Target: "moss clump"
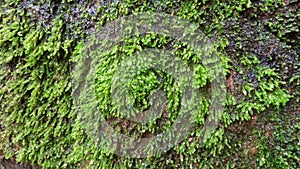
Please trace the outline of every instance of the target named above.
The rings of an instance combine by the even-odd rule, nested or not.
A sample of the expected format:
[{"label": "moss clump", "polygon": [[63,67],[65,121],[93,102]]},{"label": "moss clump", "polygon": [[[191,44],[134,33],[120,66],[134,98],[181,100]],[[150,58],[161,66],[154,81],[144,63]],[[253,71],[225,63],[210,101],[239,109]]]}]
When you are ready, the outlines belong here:
[{"label": "moss clump", "polygon": [[[292,101],[299,102],[299,36],[293,36],[299,28],[297,21],[299,14],[293,8],[295,3],[285,4],[281,1],[268,0],[263,3],[251,1],[235,1],[225,2],[217,0],[211,1],[124,1],[116,3],[64,1],[60,3],[52,1],[36,2],[9,0],[0,5],[0,99],[1,105],[0,110],[1,132],[0,150],[4,152],[7,158],[14,157],[21,162],[28,161],[46,168],[184,168],[247,167],[249,163],[254,161],[256,166],[265,167],[299,167],[299,150],[296,143],[299,130],[299,119],[295,118],[295,125],[282,129],[277,125],[273,140],[278,149],[267,151],[273,144],[258,130],[252,136],[262,137],[257,143],[259,150],[252,158],[239,154],[244,147],[238,133],[230,132],[232,127],[240,126],[260,113],[271,113],[274,121],[282,118],[278,112],[284,105],[293,106]],[[144,159],[132,159],[116,156],[96,146],[87,134],[72,106],[72,95],[71,72],[79,57],[86,37],[97,28],[117,18],[142,11],[167,12],[197,24],[206,35],[216,41],[215,45],[227,74],[228,99],[220,126],[203,147],[198,141],[203,121],[202,116],[209,106],[209,92],[203,92],[202,102],[204,111],[197,120],[197,124],[185,140],[164,154]],[[115,70],[114,63],[118,62],[118,53],[128,56],[147,47],[154,48],[174,48],[177,56],[194,68],[197,85],[205,91],[209,88],[209,79],[205,69],[197,59],[197,55],[188,47],[174,41],[170,38],[149,33],[143,37],[139,36],[124,40],[124,45],[109,52],[99,66],[99,72],[95,78],[98,82],[95,90],[101,103],[99,108],[104,110],[107,119],[111,119],[116,128],[125,133],[142,137],[149,133],[155,134],[168,127],[176,115],[176,107],[179,97],[168,75],[153,71],[146,71],[135,77],[131,86],[132,96],[137,108],[147,108],[148,104],[146,97],[153,90],[160,87],[169,90],[169,99],[174,101],[168,106],[170,113],[145,127],[129,123],[115,112],[111,111],[109,86],[111,77],[110,72]],[[246,162],[231,159],[236,154]],[[273,152],[279,157],[271,158]],[[134,132],[130,133],[130,127],[135,128]],[[139,81],[143,81],[136,86],[132,85]],[[165,79],[164,83],[160,83],[160,79]]]}]

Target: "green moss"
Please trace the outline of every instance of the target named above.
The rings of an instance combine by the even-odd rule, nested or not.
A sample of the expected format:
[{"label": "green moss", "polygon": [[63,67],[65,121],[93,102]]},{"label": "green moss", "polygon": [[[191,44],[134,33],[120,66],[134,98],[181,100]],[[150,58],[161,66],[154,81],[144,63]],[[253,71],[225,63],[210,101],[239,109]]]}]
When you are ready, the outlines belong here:
[{"label": "green moss", "polygon": [[[266,129],[255,129],[254,131],[260,138],[256,143],[259,150],[257,157],[258,165],[259,167],[280,168],[295,168],[299,167],[299,146],[300,142],[299,137],[299,127],[297,127],[297,123],[293,123],[296,121],[299,121],[299,116],[292,116],[291,112],[280,112],[276,111],[276,112],[267,115],[260,120],[263,121],[269,119],[269,125],[265,126]],[[279,115],[283,113],[286,115],[284,117]]]},{"label": "green moss", "polygon": [[[296,21],[299,17],[295,9],[272,17],[264,24],[271,32],[267,32],[261,19],[254,12],[271,13],[283,7],[283,2],[268,0],[263,3],[246,0],[242,1],[167,1],[125,1],[100,5],[96,8],[93,4],[82,3],[75,12],[77,2],[68,0],[61,3],[45,1],[44,6],[49,8],[49,14],[56,17],[46,20],[42,14],[38,17],[31,14],[27,6],[20,7],[21,0],[3,2],[0,9],[0,103],[0,120],[2,124],[0,134],[0,150],[4,152],[7,158],[16,157],[17,161],[37,164],[45,168],[210,168],[223,167],[232,168],[236,167],[245,168],[251,160],[243,157],[246,162],[233,162],[232,157],[240,152],[239,147],[243,147],[237,133],[230,133],[230,127],[244,123],[259,113],[263,114],[274,110],[273,120],[282,119],[278,112],[287,104],[294,101],[299,102],[299,79],[297,60],[297,54],[288,53],[295,63],[291,63],[291,75],[282,71],[287,66],[280,63],[278,67],[274,66],[275,61],[286,62],[286,51],[297,50],[299,46],[299,37],[290,37],[299,31]],[[74,64],[78,62],[87,36],[91,34],[93,29],[122,16],[149,10],[166,12],[196,23],[207,36],[214,40],[218,55],[221,59],[228,78],[232,77],[236,84],[231,84],[227,80],[228,86],[235,85],[234,91],[228,94],[225,110],[219,127],[204,145],[199,142],[200,130],[204,122],[204,117],[210,105],[208,89],[211,78],[193,49],[168,37],[149,33],[143,37],[137,36],[125,39],[122,46],[117,46],[105,54],[99,65],[99,71],[95,79],[97,83],[95,90],[100,103],[99,107],[107,119],[117,119],[114,125],[116,129],[127,134],[141,136],[147,132],[155,134],[169,127],[175,118],[180,96],[179,92],[169,75],[158,71],[144,71],[133,79],[129,85],[136,108],[146,109],[150,106],[147,97],[154,89],[161,88],[168,93],[168,109],[170,113],[165,117],[165,124],[154,121],[147,125],[130,124],[138,129],[134,131],[124,131],[119,122],[123,120],[118,112],[112,107],[110,86],[113,72],[117,70],[117,63],[136,52],[147,48],[174,49],[174,54],[194,69],[194,74],[198,87],[203,90],[201,97],[201,110],[195,120],[196,125],[185,140],[164,154],[144,159],[132,159],[116,156],[96,146],[87,134],[72,106],[72,94],[71,73]],[[253,133],[261,138],[256,142],[259,149],[256,160],[258,167],[298,167],[299,153],[297,133],[299,133],[299,118],[291,128],[280,129],[281,122],[275,127],[273,141],[278,144],[273,151],[269,149],[271,144],[260,129]],[[277,55],[266,54],[269,50],[254,46],[253,43],[268,43],[271,41],[279,41],[283,51]],[[261,34],[253,35],[244,34],[255,30]],[[252,12],[248,19],[242,16],[248,11]],[[237,72],[236,79],[230,73]],[[56,14],[54,4],[59,8]],[[94,9],[94,13],[86,9]],[[277,36],[274,40],[272,33]]]}]

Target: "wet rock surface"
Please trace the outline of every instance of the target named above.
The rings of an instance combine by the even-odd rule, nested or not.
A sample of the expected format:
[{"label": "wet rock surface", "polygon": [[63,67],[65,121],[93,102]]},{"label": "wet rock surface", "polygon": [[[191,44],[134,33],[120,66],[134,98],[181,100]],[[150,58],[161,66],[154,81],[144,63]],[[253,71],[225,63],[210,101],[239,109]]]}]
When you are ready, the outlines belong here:
[{"label": "wet rock surface", "polygon": [[28,164],[24,164],[18,163],[14,160],[12,160],[0,159],[0,169],[40,169],[40,167],[34,166]]}]

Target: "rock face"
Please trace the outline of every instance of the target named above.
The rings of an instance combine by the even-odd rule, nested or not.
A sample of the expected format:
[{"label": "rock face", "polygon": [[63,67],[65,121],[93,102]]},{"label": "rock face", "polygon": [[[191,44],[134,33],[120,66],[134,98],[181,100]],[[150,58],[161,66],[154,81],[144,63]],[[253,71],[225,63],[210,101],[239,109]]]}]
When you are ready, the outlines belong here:
[{"label": "rock face", "polygon": [[15,160],[10,160],[0,159],[0,169],[40,169],[40,167],[38,167],[26,164],[21,164],[14,161]]}]

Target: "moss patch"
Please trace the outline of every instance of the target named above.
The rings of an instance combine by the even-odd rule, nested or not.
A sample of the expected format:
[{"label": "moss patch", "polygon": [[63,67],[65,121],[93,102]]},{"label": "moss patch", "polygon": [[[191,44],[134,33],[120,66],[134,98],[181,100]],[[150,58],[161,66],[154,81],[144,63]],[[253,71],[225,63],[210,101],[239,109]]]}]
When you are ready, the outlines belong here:
[{"label": "moss patch", "polygon": [[[263,2],[257,1],[185,1],[126,1],[111,3],[96,1],[87,3],[82,1],[66,1],[58,2],[46,0],[42,2],[30,1],[8,0],[1,4],[0,13],[0,100],[1,104],[0,111],[1,130],[0,137],[0,150],[5,153],[6,158],[16,157],[17,161],[36,164],[44,168],[210,168],[245,168],[250,165],[265,168],[299,168],[299,107],[295,106],[299,99],[299,21],[298,2],[268,0]],[[201,120],[185,140],[164,154],[146,159],[131,159],[117,156],[99,148],[89,139],[76,114],[72,109],[72,95],[71,72],[79,56],[86,37],[90,35],[95,29],[117,18],[142,11],[154,11],[172,14],[197,24],[206,35],[216,41],[215,46],[224,66],[227,76],[228,99],[220,126],[203,148],[198,142],[199,130],[202,126]],[[124,42],[124,48],[116,49],[128,55],[145,47],[160,48],[172,47],[177,50],[176,55],[190,64],[196,56],[187,47],[174,43],[167,37],[150,34],[143,37],[135,37]],[[145,97],[156,87],[165,87],[171,84],[166,75],[147,71],[135,78],[143,82],[132,88],[132,95],[136,100],[136,106],[141,108],[147,105]],[[149,134],[153,134],[169,124],[173,115],[170,113],[157,122],[150,125],[146,129],[142,127],[136,129],[137,135],[142,137]],[[194,62],[196,79],[200,88],[208,89],[208,81],[200,62]],[[106,111],[117,128],[121,126],[124,131],[136,127],[110,111]],[[99,80],[97,91],[104,104],[109,104],[107,82]],[[106,63],[115,62],[116,52],[112,51],[100,67],[109,70],[114,70],[113,64]],[[158,86],[159,77],[167,79],[165,85]],[[109,80],[109,75],[99,71],[98,77],[105,77]],[[250,130],[243,126],[251,126],[254,121],[259,124]],[[176,113],[176,101],[169,106]],[[209,101],[203,99],[204,108],[209,106]],[[175,94],[169,98],[176,100]]]}]

